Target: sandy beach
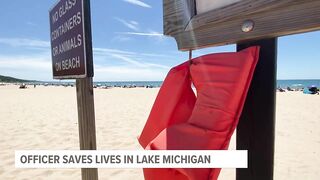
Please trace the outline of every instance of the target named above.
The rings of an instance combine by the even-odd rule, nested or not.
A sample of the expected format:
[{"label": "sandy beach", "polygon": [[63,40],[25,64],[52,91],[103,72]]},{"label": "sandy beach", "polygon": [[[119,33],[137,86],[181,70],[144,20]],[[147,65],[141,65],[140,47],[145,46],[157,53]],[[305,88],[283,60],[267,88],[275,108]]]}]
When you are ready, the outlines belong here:
[{"label": "sandy beach", "polygon": [[[18,89],[18,86],[10,85],[0,87],[0,179],[15,179],[19,180],[26,179],[40,180],[44,179],[61,180],[80,179],[80,169],[15,169],[14,164],[14,150],[79,150],[79,145],[76,98],[76,90],[72,87],[47,87],[41,86],[34,88],[30,86],[28,89]],[[320,164],[320,95],[306,95],[301,92],[286,92],[277,94],[277,109],[275,167],[275,180],[299,179],[310,180],[317,180],[320,176],[319,168]],[[150,89],[142,88],[125,89],[121,88],[112,88],[110,89],[95,89],[95,104],[97,143],[99,150],[132,150],[141,149],[136,139],[144,125],[159,88]],[[142,169],[99,169],[99,178],[104,180],[143,179]],[[224,169],[219,179],[224,180],[234,180],[234,169]],[[231,149],[235,149],[235,142],[233,137]]]}]

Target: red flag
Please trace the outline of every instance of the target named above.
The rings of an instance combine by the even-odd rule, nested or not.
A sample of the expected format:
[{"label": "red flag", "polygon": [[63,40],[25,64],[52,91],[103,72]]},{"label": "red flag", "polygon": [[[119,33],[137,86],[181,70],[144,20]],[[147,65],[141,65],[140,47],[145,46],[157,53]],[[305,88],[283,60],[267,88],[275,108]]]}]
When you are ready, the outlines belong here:
[{"label": "red flag", "polygon": [[[196,58],[175,67],[169,72],[160,90],[152,109],[146,124],[139,139],[140,144],[146,149],[155,150],[227,150],[232,135],[238,123],[258,58],[259,51],[259,47],[251,47],[239,52],[229,53],[210,54]],[[220,169],[184,169],[144,169],[145,179],[150,180],[164,179],[169,180],[216,180],[220,172]],[[191,87],[191,80],[196,88],[197,96],[196,98]]]}]

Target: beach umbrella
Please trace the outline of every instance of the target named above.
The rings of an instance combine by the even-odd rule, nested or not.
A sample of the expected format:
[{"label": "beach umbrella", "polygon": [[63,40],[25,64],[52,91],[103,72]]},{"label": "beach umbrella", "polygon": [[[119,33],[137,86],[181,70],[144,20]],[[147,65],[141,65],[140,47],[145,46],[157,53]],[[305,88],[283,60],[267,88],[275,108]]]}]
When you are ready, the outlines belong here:
[{"label": "beach umbrella", "polygon": [[[227,53],[211,54],[199,57],[186,62],[171,69],[162,85],[144,128],[139,139],[140,144],[147,150],[227,150],[232,135],[238,123],[258,58],[259,47],[252,47],[239,52]],[[220,172],[220,169],[198,168],[178,169],[144,169],[144,175],[146,180],[161,180],[166,179],[171,180],[216,180]],[[196,97],[191,87],[191,81],[198,92]]]}]

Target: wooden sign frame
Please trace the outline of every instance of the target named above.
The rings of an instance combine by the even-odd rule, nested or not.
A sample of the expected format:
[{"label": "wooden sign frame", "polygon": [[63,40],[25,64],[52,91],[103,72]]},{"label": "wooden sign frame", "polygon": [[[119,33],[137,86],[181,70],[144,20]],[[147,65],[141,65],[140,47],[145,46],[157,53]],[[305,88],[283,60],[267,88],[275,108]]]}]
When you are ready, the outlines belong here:
[{"label": "wooden sign frame", "polygon": [[[49,11],[50,32],[51,42],[51,51],[52,65],[53,79],[79,79],[94,76],[93,65],[92,40],[91,28],[90,9],[88,9],[89,5],[89,1],[87,0],[70,1],[64,0],[59,0]],[[80,67],[68,68],[63,68],[66,61],[65,67],[70,67],[71,60],[79,62],[75,64]],[[69,29],[63,25],[67,22],[73,24]],[[70,6],[68,11],[64,9],[66,4]],[[57,19],[54,21],[54,17]],[[67,29],[63,30],[60,29]]]},{"label": "wooden sign frame", "polygon": [[[183,51],[193,49],[244,42],[261,39],[270,38],[299,33],[320,30],[320,1],[314,0],[245,0],[217,9],[206,12],[201,14],[197,14],[196,5],[196,0],[163,0],[164,20],[164,34],[175,38],[178,45],[178,49]],[[249,32],[242,32],[243,23],[248,20],[252,21],[254,24],[253,30]]]}]

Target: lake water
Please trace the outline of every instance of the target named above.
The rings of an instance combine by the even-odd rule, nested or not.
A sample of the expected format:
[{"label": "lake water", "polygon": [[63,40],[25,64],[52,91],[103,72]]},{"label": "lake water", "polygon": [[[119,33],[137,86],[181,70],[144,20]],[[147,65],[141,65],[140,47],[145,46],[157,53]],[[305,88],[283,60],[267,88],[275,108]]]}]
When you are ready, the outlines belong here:
[{"label": "lake water", "polygon": [[[147,87],[145,86],[159,87],[162,85],[163,81],[115,81],[111,82],[107,81],[109,82],[94,82],[95,85],[108,86],[115,86],[119,87],[128,86]],[[313,85],[320,87],[320,79],[311,79],[309,80],[306,79],[302,80],[277,80],[277,87],[283,87],[281,88],[292,87],[307,87]],[[62,82],[42,82],[43,85],[43,83],[54,84],[74,84],[74,80],[73,82],[60,81]]]}]

